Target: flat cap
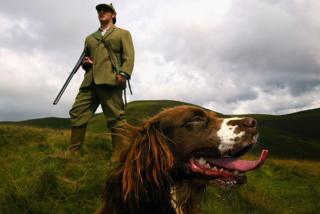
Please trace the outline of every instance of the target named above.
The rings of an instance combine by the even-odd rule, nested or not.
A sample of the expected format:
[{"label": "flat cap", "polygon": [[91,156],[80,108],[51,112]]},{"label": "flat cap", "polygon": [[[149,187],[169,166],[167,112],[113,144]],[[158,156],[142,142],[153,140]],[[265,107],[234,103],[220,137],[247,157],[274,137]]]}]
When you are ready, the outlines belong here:
[{"label": "flat cap", "polygon": [[116,13],[116,11],[113,6],[111,2],[110,4],[98,4],[96,7],[96,9],[98,12],[104,9],[108,9],[112,11],[115,15]]}]

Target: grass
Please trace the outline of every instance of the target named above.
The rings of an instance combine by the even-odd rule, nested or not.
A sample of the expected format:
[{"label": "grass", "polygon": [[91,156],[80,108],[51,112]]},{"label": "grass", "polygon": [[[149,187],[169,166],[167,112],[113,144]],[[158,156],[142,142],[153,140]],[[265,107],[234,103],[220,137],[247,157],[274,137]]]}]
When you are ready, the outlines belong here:
[{"label": "grass", "polygon": [[0,171],[0,213],[91,213],[99,206],[99,195],[101,194],[107,174],[111,167],[109,160],[111,152],[110,138],[108,135],[94,134],[89,133],[87,137],[87,144],[85,145],[81,156],[76,159],[66,160],[63,156],[62,151],[66,150],[68,145],[69,133],[66,131],[25,127],[21,126],[2,125],[0,128],[2,138],[1,141],[6,143],[1,145],[0,156],[0,162],[1,166]]},{"label": "grass", "polygon": [[[89,132],[80,157],[68,160],[64,159],[61,155],[69,143],[69,132],[65,130],[59,130],[44,128],[34,128],[26,126],[0,125],[1,140],[0,149],[0,213],[93,213],[101,204],[100,198],[108,173],[113,166],[109,161],[111,150],[110,136],[106,133],[100,134]],[[317,213],[320,207],[317,201],[320,197],[320,162],[311,160],[283,159],[271,157],[261,169],[248,174],[248,183],[240,188],[232,191],[209,187],[204,196],[203,205],[203,213],[236,213],[258,213]],[[253,158],[254,154],[248,157]]]},{"label": "grass", "polygon": [[255,172],[248,173],[248,183],[235,191],[230,191],[218,189],[210,188],[207,195],[206,200],[203,204],[205,208],[205,213],[234,213],[235,209],[239,213],[318,213],[320,206],[317,201],[320,195],[320,172],[319,168],[320,164],[319,161],[279,159],[272,158],[267,160],[264,166]]},{"label": "grass", "polygon": [[[320,108],[284,115],[270,115],[262,114],[242,115],[256,118],[258,120],[261,146],[268,148],[276,158],[282,158],[320,160],[320,135],[318,121],[320,121]],[[126,113],[128,122],[135,125],[141,124],[146,119],[164,109],[167,108],[180,105],[194,105],[192,104],[170,100],[146,100],[142,101],[135,101],[128,103]],[[46,118],[15,122],[0,122],[0,124],[7,124],[37,127],[44,127],[58,129],[69,129],[70,126],[69,119],[65,118]],[[100,113],[93,117],[88,126],[88,130],[93,133],[105,133],[107,131],[104,115]],[[219,113],[217,114],[221,116],[224,114]],[[232,115],[224,115],[227,116],[234,116]]]},{"label": "grass", "polygon": [[[98,114],[89,122],[87,138],[80,156],[72,159],[65,159],[63,153],[69,145],[69,120],[62,118],[47,118],[16,122],[6,122],[0,123],[0,213],[10,214],[23,213],[93,213],[101,204],[100,196],[103,190],[106,179],[113,165],[109,161],[112,151],[110,139],[103,114]],[[320,195],[320,136],[318,130],[318,122],[320,118],[320,108],[287,115],[276,116],[272,115],[249,115],[259,120],[260,143],[247,157],[253,159],[262,148],[268,148],[270,152],[270,157],[262,167],[254,172],[248,173],[248,184],[233,191],[209,187],[204,196],[202,205],[204,214],[219,213],[244,213],[318,213],[320,206],[318,202]],[[135,101],[128,104],[127,111],[127,118],[129,122],[136,125],[165,108],[186,104],[182,102],[164,101]]]}]

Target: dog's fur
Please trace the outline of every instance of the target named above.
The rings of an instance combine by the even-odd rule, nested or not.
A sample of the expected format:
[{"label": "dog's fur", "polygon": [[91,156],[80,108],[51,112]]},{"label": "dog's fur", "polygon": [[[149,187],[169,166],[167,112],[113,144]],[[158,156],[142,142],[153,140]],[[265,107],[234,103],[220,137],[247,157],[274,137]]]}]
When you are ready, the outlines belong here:
[{"label": "dog's fur", "polygon": [[235,156],[241,156],[256,140],[257,136],[255,119],[246,118],[220,118],[213,112],[190,106],[179,106],[162,111],[149,119],[139,128],[128,124],[125,128],[120,130],[124,141],[128,147],[123,150],[119,164],[112,172],[107,181],[103,197],[104,204],[99,213],[115,214],[138,213],[166,214],[175,213],[199,213],[199,206],[202,193],[208,183],[215,179],[189,172],[186,165],[191,157],[208,156],[212,157]]}]

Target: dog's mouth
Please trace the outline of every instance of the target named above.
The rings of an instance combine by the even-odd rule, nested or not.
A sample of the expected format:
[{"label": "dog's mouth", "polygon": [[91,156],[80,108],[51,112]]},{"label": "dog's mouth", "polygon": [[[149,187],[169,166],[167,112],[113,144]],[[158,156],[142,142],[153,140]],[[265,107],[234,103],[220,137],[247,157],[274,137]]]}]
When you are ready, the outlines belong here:
[{"label": "dog's mouth", "polygon": [[209,157],[192,157],[187,161],[186,167],[187,173],[210,181],[212,183],[221,186],[226,186],[230,187],[246,183],[246,178],[245,173],[256,169],[260,167],[264,163],[268,156],[268,150],[263,150],[260,155],[259,159],[255,160],[242,160],[238,158],[226,157],[215,158]]}]

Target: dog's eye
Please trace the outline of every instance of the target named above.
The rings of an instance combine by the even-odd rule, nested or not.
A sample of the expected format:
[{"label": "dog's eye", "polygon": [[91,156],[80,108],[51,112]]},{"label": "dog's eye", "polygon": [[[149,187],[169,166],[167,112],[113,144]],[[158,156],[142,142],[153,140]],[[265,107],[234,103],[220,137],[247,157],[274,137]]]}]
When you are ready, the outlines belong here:
[{"label": "dog's eye", "polygon": [[207,121],[206,118],[198,116],[196,116],[186,122],[183,126],[189,127],[193,125],[200,124],[198,123],[203,123]]},{"label": "dog's eye", "polygon": [[205,119],[201,117],[197,117],[199,116],[195,117],[189,122],[200,122],[205,121]]},{"label": "dog's eye", "polygon": [[205,122],[206,120],[206,118],[205,117],[195,116],[195,118],[194,116],[190,122]]}]

